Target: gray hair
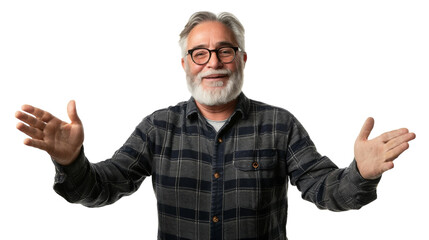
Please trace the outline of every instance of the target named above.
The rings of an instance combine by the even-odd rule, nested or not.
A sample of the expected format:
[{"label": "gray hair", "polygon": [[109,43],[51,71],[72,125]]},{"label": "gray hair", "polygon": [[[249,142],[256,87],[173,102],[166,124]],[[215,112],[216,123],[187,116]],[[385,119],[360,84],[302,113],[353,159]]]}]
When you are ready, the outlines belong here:
[{"label": "gray hair", "polygon": [[217,15],[211,12],[201,11],[203,12],[197,12],[192,15],[189,20],[182,32],[180,33],[180,37],[179,44],[181,48],[183,58],[186,54],[187,48],[187,42],[188,36],[192,29],[199,24],[205,22],[212,21],[216,21],[222,23],[228,27],[233,33],[237,42],[239,48],[244,52],[245,50],[244,28],[238,19],[232,14],[227,12],[223,12]]}]

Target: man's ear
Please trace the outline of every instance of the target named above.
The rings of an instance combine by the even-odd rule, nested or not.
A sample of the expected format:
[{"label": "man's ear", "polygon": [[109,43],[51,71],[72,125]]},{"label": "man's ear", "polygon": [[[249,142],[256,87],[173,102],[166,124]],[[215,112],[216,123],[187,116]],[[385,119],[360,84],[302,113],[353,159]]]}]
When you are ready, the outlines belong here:
[{"label": "man's ear", "polygon": [[185,64],[185,62],[184,58],[181,58],[182,69],[183,68],[186,72]]},{"label": "man's ear", "polygon": [[247,61],[247,53],[245,52],[243,52],[243,60],[245,64]]}]

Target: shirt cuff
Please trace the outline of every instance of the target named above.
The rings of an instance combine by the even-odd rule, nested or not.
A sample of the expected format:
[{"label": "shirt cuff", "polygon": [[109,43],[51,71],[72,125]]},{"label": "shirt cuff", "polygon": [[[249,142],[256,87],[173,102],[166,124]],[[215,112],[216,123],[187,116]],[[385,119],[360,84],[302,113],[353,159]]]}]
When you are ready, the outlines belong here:
[{"label": "shirt cuff", "polygon": [[351,207],[351,209],[358,209],[367,204],[373,201],[377,198],[377,194],[376,189],[381,177],[373,180],[364,179],[359,172],[355,159],[345,171],[348,171],[346,184],[342,186],[340,190],[348,203]]},{"label": "shirt cuff", "polygon": [[63,183],[68,175],[70,177],[76,176],[85,171],[85,169],[87,165],[87,161],[88,161],[85,156],[83,146],[82,146],[81,150],[78,156],[71,164],[67,165],[62,165],[58,163],[53,159],[52,160],[55,166],[56,171],[55,182],[56,183]]},{"label": "shirt cuff", "polygon": [[362,177],[357,166],[357,164],[356,160],[353,160],[349,167],[350,169],[350,178],[351,182],[355,184],[356,186],[363,187],[367,190],[375,190],[377,186],[381,179],[381,175],[379,178],[375,179],[366,179]]}]

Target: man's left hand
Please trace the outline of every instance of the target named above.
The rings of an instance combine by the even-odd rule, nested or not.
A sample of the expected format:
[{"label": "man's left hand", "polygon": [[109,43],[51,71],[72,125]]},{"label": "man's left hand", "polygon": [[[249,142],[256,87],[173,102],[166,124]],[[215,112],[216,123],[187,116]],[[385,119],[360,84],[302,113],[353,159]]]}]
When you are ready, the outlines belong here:
[{"label": "man's left hand", "polygon": [[355,159],[361,176],[366,179],[375,179],[380,177],[384,172],[389,170],[394,167],[393,161],[402,153],[409,148],[408,142],[412,140],[417,136],[413,133],[409,133],[408,129],[404,128],[384,133],[374,139],[368,140],[368,138],[374,126],[374,118],[368,118],[365,122],[357,139],[354,146]]}]

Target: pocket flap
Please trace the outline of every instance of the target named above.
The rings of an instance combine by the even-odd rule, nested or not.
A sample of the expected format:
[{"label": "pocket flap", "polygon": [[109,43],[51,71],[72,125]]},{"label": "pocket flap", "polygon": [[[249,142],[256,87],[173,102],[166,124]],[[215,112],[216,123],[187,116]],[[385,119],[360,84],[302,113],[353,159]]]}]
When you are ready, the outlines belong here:
[{"label": "pocket flap", "polygon": [[277,164],[277,151],[274,149],[262,149],[264,150],[259,150],[242,152],[238,152],[234,154],[234,166],[238,169],[243,171],[247,171],[266,170],[275,168]]}]

